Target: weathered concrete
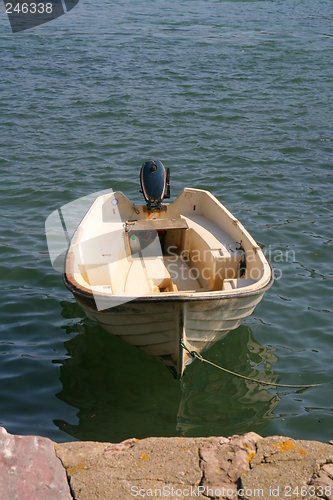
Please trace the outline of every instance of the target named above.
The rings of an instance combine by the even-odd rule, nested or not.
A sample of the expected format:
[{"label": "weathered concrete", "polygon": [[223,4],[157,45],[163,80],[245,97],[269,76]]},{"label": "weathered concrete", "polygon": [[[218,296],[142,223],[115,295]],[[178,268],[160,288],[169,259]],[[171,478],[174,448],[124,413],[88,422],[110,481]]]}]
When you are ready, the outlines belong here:
[{"label": "weathered concrete", "polygon": [[[290,438],[277,436],[262,438],[257,434],[249,433],[242,436],[199,438],[149,438],[141,440],[131,439],[118,444],[87,442],[76,442],[56,444],[45,438],[12,436],[0,427],[0,500],[51,499],[67,500],[71,498],[78,500],[128,500],[136,498],[161,498],[238,499],[258,500],[317,498],[333,499],[333,441],[328,444],[312,441],[296,441]],[[66,473],[71,490],[66,481]]]},{"label": "weathered concrete", "polygon": [[[275,489],[279,494],[278,498],[293,498],[302,497],[302,487],[304,496],[307,492],[307,498],[319,496],[333,500],[333,480],[332,468],[333,456],[333,446],[311,441],[296,441],[286,438],[270,437],[258,441],[256,454],[251,461],[251,470],[242,476],[242,481],[244,488],[255,489],[259,485],[266,491]],[[255,498],[252,494],[249,499]],[[327,486],[326,492],[325,496],[325,486]]]},{"label": "weathered concrete", "polygon": [[59,459],[55,455],[54,448],[54,444],[50,439],[33,436],[15,436],[8,433],[4,428],[0,427],[0,500],[72,500],[65,472]]},{"label": "weathered concrete", "polygon": [[56,445],[56,452],[66,469],[74,498],[78,500],[102,499],[123,500],[138,498],[226,498],[230,500],[240,498],[252,499],[297,498],[324,498],[333,500],[333,445],[311,441],[297,441],[284,437],[275,437],[262,438],[253,432],[243,435],[230,438],[150,438],[139,441],[132,439],[119,444],[97,443],[68,443]]},{"label": "weathered concrete", "polygon": [[[195,439],[167,438],[149,438],[140,441],[131,439],[119,444],[83,443],[74,442],[56,445],[56,452],[66,469],[67,473],[75,499],[86,500],[94,498],[107,499],[133,499],[138,490],[161,489],[166,493],[169,489],[171,494],[172,490],[183,489],[188,486],[197,488],[201,481],[202,473],[199,462],[199,446],[205,440]],[[143,498],[139,494],[137,498]],[[200,495],[201,499],[206,498]]]}]

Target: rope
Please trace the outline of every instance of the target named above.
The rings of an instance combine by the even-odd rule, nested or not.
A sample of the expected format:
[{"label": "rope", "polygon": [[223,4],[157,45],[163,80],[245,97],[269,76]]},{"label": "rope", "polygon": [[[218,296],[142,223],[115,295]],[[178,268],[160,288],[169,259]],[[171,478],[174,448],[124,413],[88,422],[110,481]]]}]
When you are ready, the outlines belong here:
[{"label": "rope", "polygon": [[192,358],[196,358],[203,362],[204,362],[234,376],[257,383],[262,384],[279,387],[296,388],[303,388],[316,387],[324,384],[318,384],[296,385],[281,384],[270,382],[262,381],[236,373],[223,367],[219,366],[212,362],[208,360],[203,358],[198,352],[194,351],[190,351],[183,341],[181,341],[180,346],[186,351],[190,354]]}]

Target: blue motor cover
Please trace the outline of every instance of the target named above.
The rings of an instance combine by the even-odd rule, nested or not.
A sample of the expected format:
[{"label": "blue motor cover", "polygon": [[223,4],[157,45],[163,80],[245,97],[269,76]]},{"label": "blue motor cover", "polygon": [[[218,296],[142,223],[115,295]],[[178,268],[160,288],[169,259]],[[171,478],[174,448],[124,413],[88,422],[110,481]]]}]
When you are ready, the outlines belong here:
[{"label": "blue motor cover", "polygon": [[164,165],[160,161],[156,160],[149,160],[143,164],[140,175],[141,189],[148,206],[153,207],[159,208],[165,195],[166,187],[166,173]]}]

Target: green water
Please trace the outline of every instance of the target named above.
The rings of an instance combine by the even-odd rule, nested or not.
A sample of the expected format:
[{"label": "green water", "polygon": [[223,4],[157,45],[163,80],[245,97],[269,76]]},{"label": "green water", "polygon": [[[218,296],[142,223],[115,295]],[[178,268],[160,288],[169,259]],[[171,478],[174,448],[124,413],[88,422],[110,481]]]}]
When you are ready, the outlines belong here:
[{"label": "green water", "polygon": [[[57,441],[79,439],[119,441],[129,437],[223,435],[252,431],[326,441],[332,438],[333,411],[332,364],[333,275],[332,264],[333,204],[332,62],[333,6],[328,0],[235,1],[184,1],[167,3],[157,0],[144,3],[111,1],[89,3],[83,0],[69,14],[29,32],[12,35],[3,6],[0,10],[0,127],[0,200],[1,208],[0,231],[0,423],[13,433],[45,435]],[[264,247],[279,277],[249,319],[206,353],[208,359],[227,368],[252,377],[289,384],[325,383],[319,387],[303,390],[265,387],[232,377],[197,361],[188,368],[181,382],[173,380],[167,369],[149,357],[107,334],[85,317],[63,285],[61,276],[51,268],[43,226],[48,215],[64,204],[101,189],[121,190],[135,202],[139,202],[139,168],[148,157],[160,158],[171,171],[172,200],[187,186],[208,189],[224,203]]]}]

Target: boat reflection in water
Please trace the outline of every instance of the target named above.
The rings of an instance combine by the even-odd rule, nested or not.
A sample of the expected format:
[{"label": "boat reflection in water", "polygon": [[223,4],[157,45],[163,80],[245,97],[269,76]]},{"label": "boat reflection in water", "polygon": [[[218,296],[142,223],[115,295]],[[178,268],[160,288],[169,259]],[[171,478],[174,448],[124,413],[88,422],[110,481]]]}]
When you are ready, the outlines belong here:
[{"label": "boat reflection in water", "polygon": [[[222,372],[216,368],[197,361],[197,368],[181,381],[182,395],[177,418],[177,431],[183,436],[201,436],[203,427],[206,431],[206,435],[217,435],[230,436],[234,434],[240,434],[251,431],[260,432],[275,416],[273,412],[280,401],[279,397],[267,386],[248,381]],[[216,364],[246,376],[268,382],[278,382],[278,376],[272,370],[270,365],[279,359],[266,347],[261,346],[253,337],[250,327],[240,326],[234,335],[229,335],[214,348],[211,355],[205,357]]]},{"label": "boat reflection in water", "polygon": [[[227,436],[248,431],[260,431],[275,417],[273,412],[280,400],[273,389],[226,374],[209,365],[196,361],[188,368],[182,381],[173,380],[163,365],[156,362],[152,357],[108,334],[95,324],[86,318],[75,303],[62,302],[62,315],[70,321],[65,328],[68,334],[76,336],[65,342],[69,357],[61,361],[60,378],[63,388],[57,397],[78,410],[76,423],[70,423],[63,420],[54,420],[55,426],[75,439],[118,442],[131,437],[143,438],[150,436],[208,436],[212,435]],[[256,342],[249,327],[241,326],[210,349],[204,356],[211,361],[241,374],[270,382],[278,382],[278,376],[272,370],[270,365],[278,360],[270,350]]]}]

